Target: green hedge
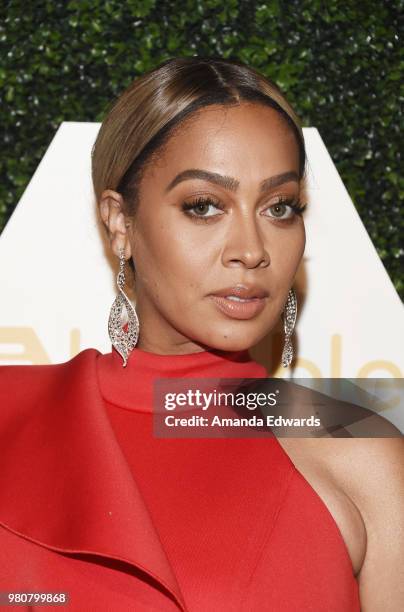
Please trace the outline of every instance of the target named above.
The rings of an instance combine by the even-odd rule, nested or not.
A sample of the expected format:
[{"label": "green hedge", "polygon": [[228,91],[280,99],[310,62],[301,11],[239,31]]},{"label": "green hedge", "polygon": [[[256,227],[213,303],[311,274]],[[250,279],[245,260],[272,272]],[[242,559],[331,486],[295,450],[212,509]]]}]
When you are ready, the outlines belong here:
[{"label": "green hedge", "polygon": [[275,80],[289,97],[306,125],[318,127],[360,215],[400,295],[404,298],[402,201],[404,192],[404,178],[399,172],[402,116],[401,103],[403,91],[400,69],[403,65],[403,46],[399,39],[399,15],[403,8],[403,0],[384,2],[352,0],[337,1],[301,0],[259,2],[228,0],[127,0],[34,1],[13,0],[1,4],[1,40],[0,88],[2,98],[1,113],[4,141],[0,153],[0,229],[5,224],[60,123],[64,121],[101,121],[107,104],[138,75],[170,57],[184,55],[219,55],[243,60]]}]

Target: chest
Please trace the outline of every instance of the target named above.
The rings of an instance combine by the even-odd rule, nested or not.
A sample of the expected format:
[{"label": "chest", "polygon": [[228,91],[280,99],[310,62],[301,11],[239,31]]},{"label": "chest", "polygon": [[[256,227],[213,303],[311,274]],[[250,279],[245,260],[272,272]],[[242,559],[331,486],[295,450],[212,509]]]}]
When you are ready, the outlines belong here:
[{"label": "chest", "polygon": [[364,560],[366,549],[366,531],[363,519],[358,509],[345,491],[341,480],[335,477],[335,471],[329,469],[332,462],[332,455],[324,451],[327,440],[321,440],[322,445],[317,447],[313,443],[308,445],[306,439],[290,438],[278,438],[279,442],[295,466],[311,486],[324,503],[337,525],[347,548],[352,564],[355,576],[359,572]]}]

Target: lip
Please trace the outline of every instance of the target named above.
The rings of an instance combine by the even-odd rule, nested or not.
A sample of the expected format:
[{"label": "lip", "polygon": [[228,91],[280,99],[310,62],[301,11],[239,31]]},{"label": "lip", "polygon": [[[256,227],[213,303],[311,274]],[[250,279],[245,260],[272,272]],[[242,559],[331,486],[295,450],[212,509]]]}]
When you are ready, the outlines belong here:
[{"label": "lip", "polygon": [[212,295],[221,297],[225,297],[230,295],[235,296],[241,298],[264,298],[269,296],[268,292],[265,288],[260,286],[256,284],[242,284],[240,283],[236,285],[231,287],[227,287],[214,292]]},{"label": "lip", "polygon": [[226,298],[226,297],[214,294],[209,296],[218,308],[221,311],[228,316],[235,319],[244,320],[250,319],[257,315],[265,308],[267,297],[257,298],[248,298],[248,301],[244,302],[240,302]]}]

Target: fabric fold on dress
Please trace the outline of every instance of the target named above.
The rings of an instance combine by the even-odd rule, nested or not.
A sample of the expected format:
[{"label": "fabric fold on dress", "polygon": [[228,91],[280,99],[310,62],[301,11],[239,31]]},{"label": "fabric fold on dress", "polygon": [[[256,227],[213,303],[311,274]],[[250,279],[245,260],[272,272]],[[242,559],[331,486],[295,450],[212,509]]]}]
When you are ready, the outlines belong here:
[{"label": "fabric fold on dress", "polygon": [[[260,438],[159,438],[153,435],[153,383],[159,378],[266,378],[266,369],[251,359],[248,351],[230,352],[211,350],[185,355],[160,355],[135,348],[125,369],[115,348],[106,354],[87,348],[65,363],[39,366],[4,366],[0,368],[0,439],[1,457],[0,480],[0,586],[2,590],[69,591],[71,612],[87,609],[147,612],[153,610],[248,612],[265,609],[275,612],[307,611],[356,612],[360,610],[358,588],[345,542],[328,508],[296,468],[274,435]],[[127,572],[122,563],[129,564],[133,571]]]},{"label": "fabric fold on dress", "polygon": [[1,464],[0,477],[0,524],[17,534],[53,550],[66,552],[95,554],[125,561],[146,572],[170,591],[183,609],[184,605],[181,592],[139,491],[116,439],[113,435],[97,382],[96,358],[100,353],[94,349],[85,349],[69,362],[50,366],[18,366],[18,376],[14,373],[15,383],[12,396],[0,396],[3,426],[0,432]]}]

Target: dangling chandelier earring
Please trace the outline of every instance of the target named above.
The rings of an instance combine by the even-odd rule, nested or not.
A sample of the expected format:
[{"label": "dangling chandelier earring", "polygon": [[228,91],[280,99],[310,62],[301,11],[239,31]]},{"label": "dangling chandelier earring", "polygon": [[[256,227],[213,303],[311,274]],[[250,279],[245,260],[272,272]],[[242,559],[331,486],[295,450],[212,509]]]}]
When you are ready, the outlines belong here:
[{"label": "dangling chandelier earring", "polygon": [[288,294],[288,296],[284,310],[282,314],[284,323],[285,341],[282,356],[282,363],[283,367],[288,367],[293,359],[293,347],[291,339],[295,324],[297,315],[297,301],[296,294],[293,288],[291,288]]},{"label": "dangling chandelier earring", "polygon": [[[120,269],[117,276],[118,294],[113,303],[110,312],[108,323],[108,328],[109,336],[114,347],[123,359],[123,367],[126,367],[128,358],[130,353],[137,344],[139,333],[139,322],[136,311],[123,290],[125,283],[125,262],[124,249],[120,248]],[[126,310],[128,321],[128,330],[125,332],[122,326],[122,313],[124,306]]]}]

